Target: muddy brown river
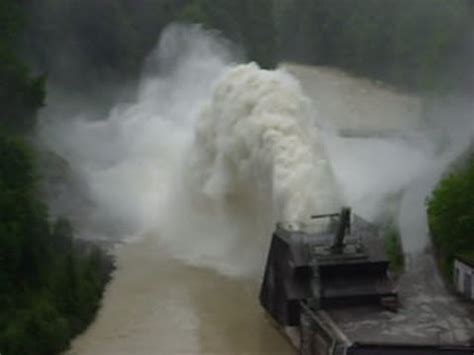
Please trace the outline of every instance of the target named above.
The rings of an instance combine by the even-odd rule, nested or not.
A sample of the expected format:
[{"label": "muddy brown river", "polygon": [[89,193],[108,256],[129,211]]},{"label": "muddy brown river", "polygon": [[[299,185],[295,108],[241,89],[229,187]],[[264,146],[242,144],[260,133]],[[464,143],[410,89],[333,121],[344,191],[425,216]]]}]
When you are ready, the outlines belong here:
[{"label": "muddy brown river", "polygon": [[103,306],[94,324],[74,342],[70,355],[136,355],[161,354],[165,355],[208,354],[250,355],[259,354],[294,354],[293,350],[287,341],[269,321],[257,303],[258,279],[232,279],[218,274],[210,270],[187,266],[161,253],[154,237],[136,243],[119,246],[117,250],[117,271],[105,294]]}]

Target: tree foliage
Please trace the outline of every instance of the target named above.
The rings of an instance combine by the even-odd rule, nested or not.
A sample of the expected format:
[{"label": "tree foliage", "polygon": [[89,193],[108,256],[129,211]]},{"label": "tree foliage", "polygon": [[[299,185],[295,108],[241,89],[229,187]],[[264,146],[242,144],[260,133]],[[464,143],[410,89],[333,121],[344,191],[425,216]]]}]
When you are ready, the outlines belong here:
[{"label": "tree foliage", "polygon": [[43,104],[45,94],[44,90],[45,76],[31,77],[30,72],[17,55],[18,43],[24,20],[20,5],[16,2],[11,0],[0,0],[0,129],[23,133],[31,129],[34,125],[34,119],[36,110]]},{"label": "tree foliage", "polygon": [[273,2],[268,0],[243,0],[239,1],[229,0],[223,0],[218,2],[209,0],[196,0],[189,1],[182,11],[179,19],[186,22],[196,22],[204,24],[206,27],[219,30],[225,36],[242,47],[245,51],[248,59],[258,62],[261,67],[268,68],[273,68],[276,64],[276,32],[273,17]]},{"label": "tree foliage", "polygon": [[276,53],[274,26],[272,16],[272,0],[223,0],[219,1],[201,0],[120,0],[112,1],[78,0],[61,1],[53,0],[33,1],[27,6],[28,12],[27,21],[28,25],[26,49],[29,58],[38,67],[49,74],[51,80],[60,81],[69,87],[86,92],[98,84],[112,85],[135,80],[139,75],[144,58],[148,55],[156,44],[162,30],[171,22],[201,23],[207,28],[220,31],[225,36],[242,46],[250,60],[257,61],[262,67],[271,67],[275,65]]},{"label": "tree foliage", "polygon": [[28,6],[26,49],[28,57],[35,65],[48,73],[53,82],[69,87],[74,87],[76,91],[88,92],[99,84],[113,86],[135,80],[139,75],[143,61],[155,45],[161,31],[166,25],[178,16],[178,12],[183,6],[183,0],[120,0],[112,1],[78,0],[59,1],[55,0],[32,1]]},{"label": "tree foliage", "polygon": [[431,197],[428,202],[428,211],[429,221],[435,243],[440,251],[444,261],[444,265],[450,269],[453,259],[456,254],[469,254],[474,255],[474,154],[466,165],[453,171],[442,180],[433,192]]},{"label": "tree foliage", "polygon": [[72,227],[67,220],[60,219],[51,225],[46,206],[41,202],[37,189],[36,156],[22,135],[34,129],[36,110],[42,105],[44,97],[44,76],[32,77],[27,67],[18,57],[24,21],[23,1],[0,0],[0,293],[0,353],[4,355],[48,355],[60,352],[66,348],[72,336],[81,331],[91,320],[97,309],[110,266],[103,253],[96,248],[81,246],[73,239]]},{"label": "tree foliage", "polygon": [[468,0],[303,0],[296,1],[277,0],[276,20],[278,24],[279,46],[283,59],[295,60],[313,64],[338,66],[358,74],[382,80],[405,89],[425,90],[442,89],[446,86],[452,87],[459,84],[456,80],[464,79],[452,69],[453,62],[469,62],[474,57],[471,49],[466,45],[469,34],[471,34],[474,15],[472,2]]},{"label": "tree foliage", "polygon": [[71,337],[81,331],[91,320],[98,306],[106,279],[106,272],[110,265],[99,250],[90,246],[81,246],[74,242],[72,228],[67,220],[60,219],[51,226],[49,222],[46,208],[39,200],[36,187],[36,177],[32,152],[20,139],[1,136],[0,141],[0,353],[5,354],[53,354],[65,349]]},{"label": "tree foliage", "polygon": [[[338,66],[358,74],[385,81],[403,89],[420,90],[444,89],[466,83],[465,67],[474,60],[474,49],[466,46],[473,29],[474,6],[471,0],[230,0],[118,0],[114,1],[72,0],[66,1],[45,0],[32,2],[28,6],[28,52],[38,66],[55,78],[60,78],[77,88],[89,88],[98,83],[113,83],[126,81],[137,77],[144,59],[154,46],[163,28],[174,21],[197,23],[218,31],[242,47],[248,59],[259,63],[262,67],[271,68],[280,60],[298,61],[309,64]],[[468,85],[473,85],[474,78],[470,78]]]}]

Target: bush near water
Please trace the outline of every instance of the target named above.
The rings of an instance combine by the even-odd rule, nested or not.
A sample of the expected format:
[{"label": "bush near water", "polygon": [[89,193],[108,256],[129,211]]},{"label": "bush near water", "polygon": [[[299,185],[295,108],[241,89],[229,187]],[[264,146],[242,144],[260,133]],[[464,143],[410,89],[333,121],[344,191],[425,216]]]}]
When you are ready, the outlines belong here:
[{"label": "bush near water", "polygon": [[461,256],[474,262],[474,153],[471,153],[467,160],[455,168],[444,177],[432,194],[428,202],[428,211],[429,223],[435,245],[439,253],[441,267],[449,278],[452,278],[453,264],[455,256]]}]

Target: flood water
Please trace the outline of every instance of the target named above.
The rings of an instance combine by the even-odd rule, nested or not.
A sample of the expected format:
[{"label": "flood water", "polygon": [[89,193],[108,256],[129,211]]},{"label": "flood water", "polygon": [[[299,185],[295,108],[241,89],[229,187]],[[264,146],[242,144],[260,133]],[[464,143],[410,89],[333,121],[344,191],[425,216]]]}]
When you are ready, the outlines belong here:
[{"label": "flood water", "polygon": [[218,274],[212,270],[187,266],[161,253],[161,249],[152,236],[139,242],[121,246],[117,250],[117,271],[105,294],[103,307],[100,311],[96,321],[87,332],[76,340],[69,355],[135,355],[161,354],[165,355],[208,354],[250,355],[259,354],[295,354],[293,348],[265,316],[258,303],[258,279],[233,279]]}]

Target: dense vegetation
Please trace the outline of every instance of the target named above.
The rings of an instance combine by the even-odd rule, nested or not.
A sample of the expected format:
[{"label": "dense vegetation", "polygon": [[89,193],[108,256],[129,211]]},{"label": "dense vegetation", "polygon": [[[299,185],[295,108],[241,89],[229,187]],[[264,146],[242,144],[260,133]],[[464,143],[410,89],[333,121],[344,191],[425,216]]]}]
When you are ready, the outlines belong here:
[{"label": "dense vegetation", "polygon": [[82,330],[92,319],[98,306],[107,276],[108,261],[99,250],[91,246],[81,245],[74,241],[71,225],[65,220],[59,219],[52,226],[48,220],[46,207],[38,200],[33,154],[27,145],[19,139],[2,136],[0,140],[0,342],[0,353],[8,355],[51,354],[64,350],[68,345],[70,338]]},{"label": "dense vegetation", "polygon": [[60,1],[44,0],[31,2],[28,6],[28,30],[25,51],[28,59],[40,69],[48,73],[50,79],[69,88],[74,87],[75,92],[80,91],[87,92],[98,84],[112,86],[134,81],[138,77],[144,59],[155,45],[163,28],[171,22],[200,23],[207,28],[220,30],[223,34],[246,50],[248,58],[256,61],[265,67],[272,67],[276,60],[275,35],[272,18],[272,0],[222,0],[218,1],[202,0],[118,0],[112,1],[78,0]]},{"label": "dense vegetation", "polygon": [[451,275],[452,269],[452,264],[455,256],[460,255],[474,261],[474,153],[468,161],[468,162],[457,168],[443,179],[435,190],[428,202],[428,208],[429,222],[433,235],[434,241],[440,252],[441,264],[447,275]]},{"label": "dense vegetation", "polygon": [[385,81],[403,89],[418,90],[427,90],[452,88],[473,85],[472,76],[466,77],[466,69],[474,59],[472,41],[474,17],[474,2],[467,0],[301,0],[278,0],[276,12],[279,46],[283,58],[312,64],[338,66],[358,74]]},{"label": "dense vegetation", "polygon": [[45,76],[32,77],[27,67],[18,56],[25,13],[16,0],[0,0],[0,200],[0,353],[4,355],[53,354],[65,349],[71,337],[79,332],[90,322],[96,311],[110,267],[109,262],[97,248],[74,241],[72,229],[68,221],[60,218],[52,224],[49,219],[47,209],[39,197],[35,154],[27,138],[34,129],[36,110],[43,105]]},{"label": "dense vegetation", "polygon": [[220,30],[224,36],[243,47],[248,58],[258,62],[261,67],[268,68],[273,68],[276,64],[277,57],[276,46],[276,31],[273,19],[273,1],[265,0],[223,0],[219,1],[205,0],[192,0],[187,2],[180,15],[179,19],[185,22],[195,22],[204,24],[208,28]]},{"label": "dense vegetation", "polygon": [[465,73],[474,58],[472,39],[474,28],[474,2],[467,0],[222,0],[120,0],[112,1],[74,0],[64,1],[45,0],[32,2],[28,5],[29,23],[26,50],[30,59],[53,79],[60,79],[76,89],[89,88],[98,83],[115,84],[137,78],[144,57],[150,52],[163,28],[172,21],[204,24],[207,28],[216,29],[243,48],[249,60],[257,61],[262,67],[272,67],[280,60],[290,60],[310,64],[338,66],[358,74],[381,80],[403,89],[418,90],[440,90],[473,87],[474,77]]},{"label": "dense vegetation", "polygon": [[0,129],[18,132],[25,132],[33,126],[34,120],[34,114],[38,107],[42,105],[44,98],[44,77],[42,76],[32,78],[27,67],[20,60],[17,54],[19,39],[23,25],[23,15],[21,7],[14,1],[1,0],[0,5],[0,112]]},{"label": "dense vegetation", "polygon": [[86,91],[100,83],[111,85],[131,80],[138,76],[144,58],[156,43],[160,32],[177,14],[178,10],[183,6],[179,0],[121,0],[111,1],[77,0],[64,1],[45,0],[30,2],[27,6],[28,24],[24,51],[27,59],[39,69],[48,73],[49,80],[54,81],[56,85],[60,83],[77,91]]}]

